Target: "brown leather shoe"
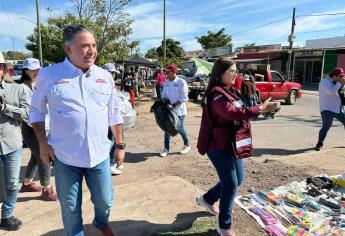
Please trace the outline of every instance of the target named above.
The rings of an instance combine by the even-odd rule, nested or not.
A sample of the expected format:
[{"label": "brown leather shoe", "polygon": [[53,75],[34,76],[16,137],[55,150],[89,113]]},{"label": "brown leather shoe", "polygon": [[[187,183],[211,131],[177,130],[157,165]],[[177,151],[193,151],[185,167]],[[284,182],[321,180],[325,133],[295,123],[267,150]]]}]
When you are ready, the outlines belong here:
[{"label": "brown leather shoe", "polygon": [[57,201],[57,197],[56,193],[53,188],[52,186],[50,187],[46,190],[43,189],[41,194],[40,199],[44,201]]},{"label": "brown leather shoe", "polygon": [[112,230],[109,224],[107,226],[102,229],[100,229],[101,232],[103,236],[116,236],[116,235]]},{"label": "brown leather shoe", "polygon": [[31,184],[26,185],[23,183],[21,187],[20,192],[40,192],[42,191],[42,187],[41,186],[36,184],[33,182],[29,183]]}]

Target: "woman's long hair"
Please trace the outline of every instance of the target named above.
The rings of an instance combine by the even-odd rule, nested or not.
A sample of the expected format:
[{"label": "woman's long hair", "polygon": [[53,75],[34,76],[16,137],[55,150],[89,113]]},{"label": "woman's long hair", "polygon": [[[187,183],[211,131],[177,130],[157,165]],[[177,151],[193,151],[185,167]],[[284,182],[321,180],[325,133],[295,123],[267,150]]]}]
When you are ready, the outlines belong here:
[{"label": "woman's long hair", "polygon": [[217,86],[221,85],[221,82],[222,76],[234,63],[234,61],[228,58],[224,57],[221,57],[217,59],[213,66],[208,84],[208,85],[205,91],[205,98],[207,97],[215,86]]},{"label": "woman's long hair", "polygon": [[23,69],[22,72],[22,74],[20,80],[17,82],[20,84],[24,84],[28,86],[31,90],[33,90],[31,82],[31,78],[27,75],[26,70],[27,72],[27,69]]}]

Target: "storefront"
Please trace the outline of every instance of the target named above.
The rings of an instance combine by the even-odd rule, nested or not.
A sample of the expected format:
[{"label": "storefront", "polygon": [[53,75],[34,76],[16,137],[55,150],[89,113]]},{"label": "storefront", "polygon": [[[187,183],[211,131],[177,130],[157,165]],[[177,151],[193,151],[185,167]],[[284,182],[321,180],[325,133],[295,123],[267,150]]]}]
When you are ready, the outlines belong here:
[{"label": "storefront", "polygon": [[319,83],[322,73],[322,64],[324,51],[322,50],[310,50],[306,51],[295,51],[294,54],[293,76],[293,80],[300,83],[306,83],[310,84],[315,83]]},{"label": "storefront", "polygon": [[326,77],[334,68],[340,67],[345,69],[345,48],[329,48],[327,49],[303,49],[295,50],[293,56],[294,60],[293,67],[293,80],[300,83],[313,84],[319,83],[321,79]]}]

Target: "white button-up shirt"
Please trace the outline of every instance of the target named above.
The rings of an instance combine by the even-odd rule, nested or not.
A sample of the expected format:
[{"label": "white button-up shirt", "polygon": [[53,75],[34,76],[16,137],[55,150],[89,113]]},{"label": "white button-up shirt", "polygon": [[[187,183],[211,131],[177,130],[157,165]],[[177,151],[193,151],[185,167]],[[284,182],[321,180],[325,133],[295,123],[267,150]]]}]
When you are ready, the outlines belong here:
[{"label": "white button-up shirt", "polygon": [[107,137],[108,130],[108,126],[124,123],[119,108],[118,98],[113,80],[109,72],[94,65],[93,65],[86,74],[76,67],[66,58],[64,62],[60,63],[41,69],[36,84],[32,99],[30,113],[30,123],[43,122],[48,111],[47,106],[49,107],[50,125],[50,131],[48,137],[48,143],[53,147],[56,157],[62,162],[68,165],[87,168],[93,167],[102,162],[109,157],[109,152],[110,142]]},{"label": "white button-up shirt", "polygon": [[170,100],[170,104],[174,104],[178,102],[178,101],[182,103],[178,105],[174,108],[174,109],[178,116],[187,115],[187,108],[186,104],[188,101],[188,86],[185,80],[177,76],[174,80],[171,80],[167,79],[163,86],[162,95],[161,93],[161,98],[165,98]]},{"label": "white button-up shirt", "polygon": [[319,104],[320,112],[324,111],[325,110],[331,111],[335,113],[340,113],[341,109],[341,102],[340,98],[338,94],[338,90],[340,89],[342,85],[339,82],[333,83],[332,78],[328,77],[328,78],[321,80],[319,84]]}]

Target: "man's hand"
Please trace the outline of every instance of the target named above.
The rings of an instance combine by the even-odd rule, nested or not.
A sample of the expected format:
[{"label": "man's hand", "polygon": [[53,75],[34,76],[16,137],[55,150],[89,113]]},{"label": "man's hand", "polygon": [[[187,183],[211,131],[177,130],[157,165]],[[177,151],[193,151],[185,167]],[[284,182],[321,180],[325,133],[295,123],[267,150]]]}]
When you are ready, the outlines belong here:
[{"label": "man's hand", "polygon": [[123,149],[116,148],[115,153],[114,151],[115,158],[117,165],[118,166],[119,166],[123,163],[125,156],[125,150]]},{"label": "man's hand", "polygon": [[56,160],[55,159],[55,154],[52,147],[46,142],[41,142],[40,144],[39,142],[40,152],[40,158],[44,164],[48,165],[48,166],[52,165],[52,161]]}]

